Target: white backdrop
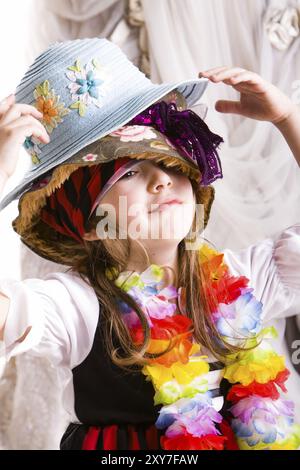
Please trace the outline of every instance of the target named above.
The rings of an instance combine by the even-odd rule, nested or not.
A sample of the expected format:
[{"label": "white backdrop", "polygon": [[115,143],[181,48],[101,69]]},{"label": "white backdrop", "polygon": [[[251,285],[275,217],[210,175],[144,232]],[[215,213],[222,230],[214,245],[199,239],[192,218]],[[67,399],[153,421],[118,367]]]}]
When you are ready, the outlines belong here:
[{"label": "white backdrop", "polygon": [[[0,100],[14,92],[16,87],[23,75],[31,59],[28,50],[28,44],[30,28],[31,8],[33,4],[33,0],[0,0],[0,62],[1,66],[0,83]],[[15,202],[10,206],[0,213],[0,231],[1,235],[0,252],[0,277],[20,278],[20,268],[19,239],[11,227],[11,222],[17,214],[17,203]],[[3,195],[13,188],[21,178],[29,164],[29,158],[25,152],[21,151],[20,157],[16,173],[8,182]]]},{"label": "white backdrop", "polygon": [[[200,70],[218,66],[239,66],[256,72],[275,84],[291,97],[295,92],[293,87],[300,78],[300,36],[287,51],[280,52],[272,46],[263,26],[263,18],[268,8],[292,5],[300,7],[300,0],[258,0],[228,0],[224,1],[214,0],[184,0],[184,8],[179,8],[180,0],[143,0],[144,10],[151,47],[152,67],[152,78],[158,81],[167,81],[195,77]],[[272,125],[235,116],[217,113],[214,109],[214,103],[219,99],[235,98],[238,94],[231,88],[222,84],[209,86],[204,98],[210,109],[206,120],[212,129],[223,136],[225,140],[221,154],[225,180],[219,180],[215,183],[216,197],[210,222],[205,234],[221,248],[242,248],[273,234],[300,220],[300,173],[295,160],[282,137]]]}]

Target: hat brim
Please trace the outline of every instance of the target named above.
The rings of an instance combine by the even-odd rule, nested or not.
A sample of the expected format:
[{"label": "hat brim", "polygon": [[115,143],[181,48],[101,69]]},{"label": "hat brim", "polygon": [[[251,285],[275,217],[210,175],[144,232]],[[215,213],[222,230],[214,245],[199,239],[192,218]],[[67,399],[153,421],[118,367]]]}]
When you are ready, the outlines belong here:
[{"label": "hat brim", "polygon": [[[72,149],[70,146],[67,134],[65,140],[60,146],[55,155],[52,152],[50,161],[45,150],[45,160],[41,162],[38,166],[32,168],[17,187],[6,195],[0,203],[0,211],[14,200],[19,198],[32,187],[33,183],[39,178],[44,175],[57,166],[62,164],[71,159],[73,155],[91,144],[123,126],[130,121],[137,115],[172,92],[177,91],[184,97],[188,108],[199,101],[208,86],[209,80],[202,78],[184,81],[171,84],[165,84],[157,85],[150,82],[144,90],[139,90],[138,94],[133,94],[121,103],[115,108],[112,107],[107,115],[100,122],[96,122],[88,133],[77,130],[77,138],[72,143]],[[49,152],[51,152],[51,146],[49,145]]]}]

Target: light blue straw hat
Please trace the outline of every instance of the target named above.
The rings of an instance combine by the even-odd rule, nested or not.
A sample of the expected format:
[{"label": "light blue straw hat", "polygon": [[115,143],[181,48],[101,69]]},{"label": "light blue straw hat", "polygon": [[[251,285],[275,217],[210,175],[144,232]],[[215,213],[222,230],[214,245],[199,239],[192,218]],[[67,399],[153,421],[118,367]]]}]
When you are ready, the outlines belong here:
[{"label": "light blue straw hat", "polygon": [[188,108],[199,101],[207,86],[209,80],[202,78],[170,83],[154,84],[134,65],[130,62],[120,48],[106,39],[94,38],[55,43],[51,46],[36,59],[23,78],[16,91],[16,102],[32,105],[38,108],[44,115],[42,122],[50,135],[50,144],[42,144],[29,136],[23,144],[33,160],[31,167],[19,185],[0,202],[0,211],[12,201],[19,198],[33,186],[35,181],[50,170],[67,161],[80,150],[123,126],[140,113],[175,89],[185,98]]}]

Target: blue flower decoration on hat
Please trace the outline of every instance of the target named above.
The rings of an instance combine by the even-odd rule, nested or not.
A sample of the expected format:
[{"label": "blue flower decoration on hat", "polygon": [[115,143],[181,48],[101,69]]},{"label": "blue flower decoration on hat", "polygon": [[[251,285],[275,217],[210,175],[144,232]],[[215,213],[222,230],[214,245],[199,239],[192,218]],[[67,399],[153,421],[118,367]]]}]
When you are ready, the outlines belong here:
[{"label": "blue flower decoration on hat", "polygon": [[83,67],[81,64],[79,58],[73,66],[68,67],[69,71],[66,74],[67,78],[72,82],[68,87],[72,95],[72,100],[75,100],[70,106],[71,109],[77,109],[79,114],[81,117],[85,116],[88,105],[95,104],[99,109],[102,105],[102,98],[107,94],[108,88],[108,78],[97,59],[94,59]]}]

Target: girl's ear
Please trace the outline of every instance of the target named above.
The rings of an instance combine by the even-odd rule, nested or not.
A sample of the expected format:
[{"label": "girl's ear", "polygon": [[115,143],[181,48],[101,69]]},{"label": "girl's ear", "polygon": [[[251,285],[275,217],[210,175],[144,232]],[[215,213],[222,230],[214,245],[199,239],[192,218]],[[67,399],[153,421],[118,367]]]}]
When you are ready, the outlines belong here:
[{"label": "girl's ear", "polygon": [[83,235],[83,239],[87,241],[94,241],[99,239],[98,235],[97,237],[96,229],[95,228],[93,229],[89,232],[88,232]]}]

